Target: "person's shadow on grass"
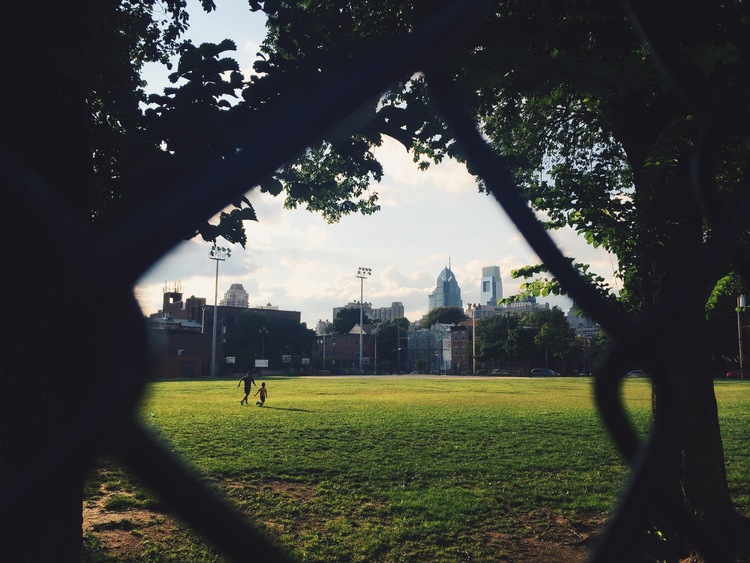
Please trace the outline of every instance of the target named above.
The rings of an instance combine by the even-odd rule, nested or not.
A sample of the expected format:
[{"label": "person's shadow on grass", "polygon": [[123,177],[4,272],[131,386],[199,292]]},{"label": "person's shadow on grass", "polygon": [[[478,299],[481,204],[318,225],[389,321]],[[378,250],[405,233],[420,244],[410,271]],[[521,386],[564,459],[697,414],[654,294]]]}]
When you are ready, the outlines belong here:
[{"label": "person's shadow on grass", "polygon": [[265,405],[261,408],[266,409],[270,409],[287,411],[298,412],[313,412],[313,411],[305,409],[297,408],[287,408]]}]

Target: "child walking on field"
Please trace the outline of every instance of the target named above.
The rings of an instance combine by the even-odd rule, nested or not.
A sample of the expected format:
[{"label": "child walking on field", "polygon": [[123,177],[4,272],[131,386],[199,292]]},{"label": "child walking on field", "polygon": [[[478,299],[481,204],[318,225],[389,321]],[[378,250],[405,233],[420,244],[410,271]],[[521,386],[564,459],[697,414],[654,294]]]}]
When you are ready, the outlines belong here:
[{"label": "child walking on field", "polygon": [[266,388],[265,386],[265,382],[263,382],[260,387],[256,392],[254,396],[256,396],[260,395],[260,396],[259,400],[255,402],[259,407],[263,406],[266,399],[268,393]]}]

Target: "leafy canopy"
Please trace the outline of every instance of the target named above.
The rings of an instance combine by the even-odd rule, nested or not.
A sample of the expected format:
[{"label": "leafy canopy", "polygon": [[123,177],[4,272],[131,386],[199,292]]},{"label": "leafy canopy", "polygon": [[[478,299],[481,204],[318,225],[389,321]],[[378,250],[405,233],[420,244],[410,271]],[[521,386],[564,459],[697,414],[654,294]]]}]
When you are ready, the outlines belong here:
[{"label": "leafy canopy", "polygon": [[[710,125],[667,80],[617,3],[604,5],[588,0],[565,2],[501,0],[486,21],[458,50],[441,54],[440,67],[450,69],[484,135],[506,159],[523,194],[549,229],[569,228],[617,257],[623,287],[619,299],[636,310],[674,283],[697,249],[711,239],[713,229],[696,202],[687,172],[689,158]],[[386,2],[380,10],[374,2],[347,3],[334,0],[320,0],[297,3],[265,3],[271,30],[263,48],[269,56],[268,74],[311,76],[335,59],[334,50],[352,54],[411,26],[415,15],[411,2]],[[690,85],[698,92],[711,91],[715,97],[732,94],[734,88],[748,82],[743,62],[750,49],[743,3],[731,2],[718,5],[707,3],[681,13],[679,26],[668,8],[641,13],[653,35],[668,45]],[[425,76],[406,77],[362,111],[361,145],[352,157],[363,163],[383,134],[392,136],[410,150],[421,168],[447,156],[462,160],[464,156],[432,106]],[[714,178],[722,194],[730,195],[747,183],[748,151],[740,136],[729,134],[714,162]],[[562,292],[555,279],[537,279],[523,289],[529,295]],[[579,269],[604,292],[610,292],[600,278]],[[702,287],[704,300],[718,278]],[[680,245],[691,250],[674,251]]]},{"label": "leafy canopy", "polygon": [[426,327],[430,327],[437,323],[448,324],[455,324],[468,319],[468,317],[460,307],[436,307],[428,312],[424,317],[421,324]]},{"label": "leafy canopy", "polygon": [[[333,332],[336,334],[348,334],[354,326],[360,324],[360,308],[355,308],[347,307],[340,310],[337,314],[332,324]],[[364,311],[362,313],[362,324],[370,324],[370,319]]]}]

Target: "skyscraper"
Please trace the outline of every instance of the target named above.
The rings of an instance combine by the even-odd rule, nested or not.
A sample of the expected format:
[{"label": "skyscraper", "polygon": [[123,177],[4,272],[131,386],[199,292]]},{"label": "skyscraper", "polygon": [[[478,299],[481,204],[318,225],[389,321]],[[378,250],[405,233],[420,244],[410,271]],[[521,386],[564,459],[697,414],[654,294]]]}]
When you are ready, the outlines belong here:
[{"label": "skyscraper", "polygon": [[225,294],[224,299],[220,300],[219,305],[226,306],[235,307],[248,308],[249,298],[249,294],[244,288],[242,284],[237,283],[231,284],[230,289]]},{"label": "skyscraper", "polygon": [[482,304],[493,305],[497,305],[498,301],[503,298],[502,287],[502,283],[500,275],[500,270],[498,266],[491,266],[482,268],[482,277],[480,291],[480,300]]},{"label": "skyscraper", "polygon": [[377,320],[384,324],[394,319],[404,317],[404,307],[402,302],[392,302],[390,307],[373,308],[371,316],[370,317],[372,321]]},{"label": "skyscraper", "polygon": [[436,287],[432,294],[428,295],[428,311],[432,310],[439,307],[457,307],[462,308],[461,290],[449,265],[442,270],[436,281]]}]

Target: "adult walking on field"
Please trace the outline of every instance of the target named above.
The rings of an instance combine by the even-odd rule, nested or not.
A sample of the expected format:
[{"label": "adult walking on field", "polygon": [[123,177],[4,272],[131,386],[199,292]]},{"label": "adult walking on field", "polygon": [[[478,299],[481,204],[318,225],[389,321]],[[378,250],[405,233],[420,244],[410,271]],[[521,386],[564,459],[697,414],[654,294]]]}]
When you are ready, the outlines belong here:
[{"label": "adult walking on field", "polygon": [[238,388],[244,381],[244,390],[245,396],[240,402],[240,404],[248,404],[248,397],[251,391],[252,384],[258,386],[254,379],[253,370],[251,370],[246,373],[246,375],[240,379],[238,383]]},{"label": "adult walking on field", "polygon": [[260,388],[256,391],[255,395],[256,397],[259,393],[260,395],[260,399],[255,403],[261,408],[264,404],[268,393],[266,388],[265,386],[265,382],[263,382]]}]

